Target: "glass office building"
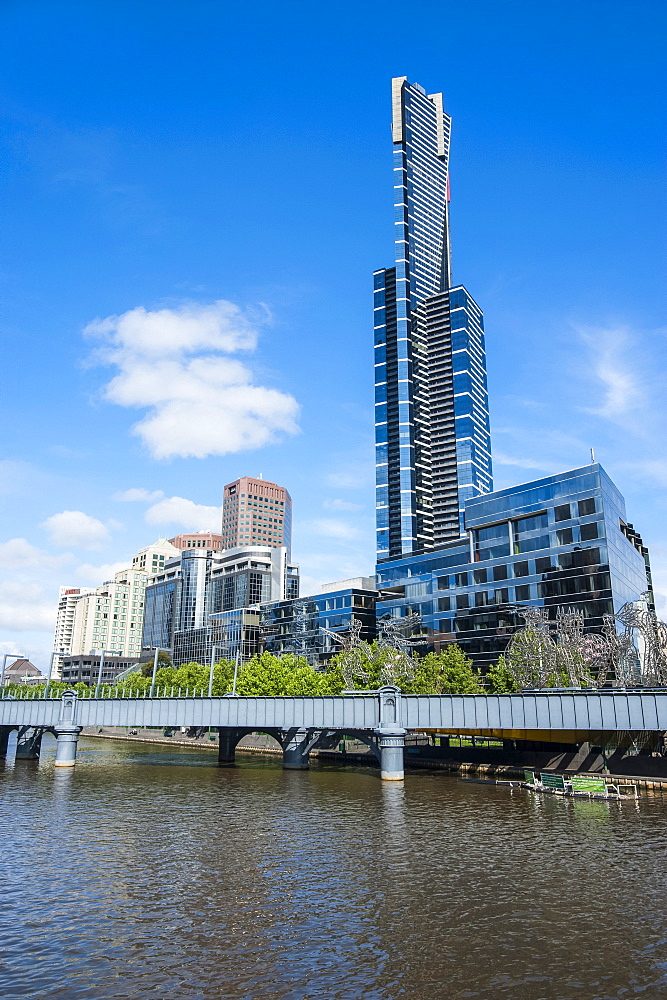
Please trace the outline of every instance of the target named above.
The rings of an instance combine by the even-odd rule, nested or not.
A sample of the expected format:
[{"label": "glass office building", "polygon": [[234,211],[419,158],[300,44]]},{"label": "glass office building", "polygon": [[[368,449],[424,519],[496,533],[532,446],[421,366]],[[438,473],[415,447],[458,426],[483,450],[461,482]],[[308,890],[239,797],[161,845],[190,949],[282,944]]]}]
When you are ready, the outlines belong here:
[{"label": "glass office building", "polygon": [[549,607],[549,617],[555,620],[558,608],[582,610],[587,631],[599,631],[604,617],[651,588],[648,552],[635,528],[627,522],[623,497],[598,463],[579,469],[468,500],[465,505],[465,535],[433,552],[378,565],[377,587],[383,592],[376,613],[401,617],[413,611],[421,613],[426,643],[435,648],[455,640],[482,669],[497,661],[515,628],[524,623],[516,607],[529,605]]},{"label": "glass office building", "polygon": [[351,587],[341,587],[341,589],[299,599],[274,602],[262,607],[261,627],[263,644],[266,650],[275,655],[291,653],[305,658],[315,666],[323,666],[343,647],[332,638],[321,629],[346,634],[349,630],[352,617],[361,621],[360,638],[370,643],[376,638],[376,610],[377,591]]},{"label": "glass office building", "polygon": [[374,308],[377,516],[377,557],[379,562],[430,550],[461,534],[463,502],[491,490],[492,481],[483,315],[465,287],[452,285],[449,219],[449,157],[451,120],[443,108],[442,94],[428,94],[419,86],[399,77],[392,82],[392,128],[394,147],[395,265],[374,274]]},{"label": "glass office building", "polygon": [[174,663],[178,665],[190,662],[209,664],[213,654],[216,662],[221,659],[236,660],[240,663],[246,662],[261,651],[260,612],[258,608],[243,608],[211,614],[208,625],[195,629],[176,633],[174,637]]},{"label": "glass office building", "polygon": [[174,665],[197,659],[193,652],[207,648],[206,631],[209,627],[211,615],[243,609],[279,599],[292,599],[298,597],[299,589],[298,567],[288,563],[286,547],[249,546],[221,551],[192,548],[183,550],[179,556],[166,562],[164,570],[152,578],[146,589],[144,624],[142,648],[168,648],[174,650]]}]

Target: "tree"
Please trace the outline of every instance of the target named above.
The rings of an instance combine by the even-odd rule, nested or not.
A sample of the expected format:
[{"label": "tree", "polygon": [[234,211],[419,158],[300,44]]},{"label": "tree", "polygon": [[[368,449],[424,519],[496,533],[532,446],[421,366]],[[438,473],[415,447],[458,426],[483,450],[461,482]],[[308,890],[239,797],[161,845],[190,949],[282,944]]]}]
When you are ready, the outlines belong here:
[{"label": "tree", "polygon": [[506,662],[505,657],[501,654],[498,659],[497,663],[491,666],[484,679],[487,685],[488,690],[497,694],[512,693],[517,691],[517,685],[513,674]]},{"label": "tree", "polygon": [[438,653],[432,652],[418,660],[414,680],[401,686],[405,694],[474,694],[483,693],[479,675],[472,667],[472,662],[457,644],[453,643]]}]

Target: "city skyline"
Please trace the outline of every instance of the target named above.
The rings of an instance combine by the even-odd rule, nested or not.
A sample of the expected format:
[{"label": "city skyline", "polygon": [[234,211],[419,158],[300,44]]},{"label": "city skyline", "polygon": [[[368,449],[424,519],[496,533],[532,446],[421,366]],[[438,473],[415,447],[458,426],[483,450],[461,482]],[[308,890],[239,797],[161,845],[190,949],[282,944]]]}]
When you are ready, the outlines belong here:
[{"label": "city skyline", "polygon": [[[370,272],[390,259],[388,84],[397,73],[442,87],[454,121],[452,199],[453,282],[463,279],[487,315],[495,489],[586,464],[591,448],[626,497],[628,508],[651,551],[657,591],[665,595],[664,462],[660,437],[664,343],[658,288],[656,203],[660,170],[658,54],[647,31],[640,48],[615,26],[578,11],[575,35],[543,11],[514,22],[491,8],[478,36],[479,76],[459,50],[444,58],[428,39],[470,24],[465,8],[455,6],[391,47],[387,30],[363,18],[352,50],[344,49],[334,30],[320,59],[313,61],[289,36],[294,20],[264,22],[250,66],[214,59],[195,61],[202,71],[164,75],[182,33],[167,14],[161,35],[133,62],[148,22],[140,11],[112,37],[132,66],[130,94],[103,80],[81,53],[95,53],[96,13],[78,11],[62,49],[50,45],[56,25],[49,10],[37,25],[17,8],[3,13],[8,31],[30,35],[29,58],[5,51],[11,146],[5,252],[9,281],[4,330],[10,342],[4,408],[2,579],[0,587],[0,651],[24,653],[45,668],[59,583],[96,587],[157,535],[218,528],[221,485],[248,471],[288,485],[296,505],[293,557],[302,567],[305,593],[324,581],[368,574],[374,563],[369,352]],[[291,93],[274,51],[276,36],[299,65],[304,85]],[[156,351],[149,334],[157,322],[170,330],[170,350]],[[540,40],[563,30],[564,45],[545,51]],[[237,71],[245,84],[233,94],[220,83]],[[233,38],[248,28],[240,13],[225,28]],[[229,407],[215,409],[215,387],[224,384]],[[29,401],[16,405],[29,371]],[[593,31],[605,37],[599,49],[586,43]],[[613,138],[622,118],[624,143]]]}]

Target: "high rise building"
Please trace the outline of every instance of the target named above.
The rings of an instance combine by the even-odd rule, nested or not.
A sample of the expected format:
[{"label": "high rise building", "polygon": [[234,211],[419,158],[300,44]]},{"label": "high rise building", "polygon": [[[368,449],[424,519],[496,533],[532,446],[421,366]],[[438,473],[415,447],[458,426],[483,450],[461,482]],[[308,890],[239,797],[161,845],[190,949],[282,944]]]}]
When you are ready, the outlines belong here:
[{"label": "high rise building", "polygon": [[173,542],[161,537],[154,543],[139,550],[132,560],[132,569],[145,572],[149,574],[157,573],[164,567],[165,561],[173,557],[178,554],[177,548]]},{"label": "high rise building", "polygon": [[126,657],[136,657],[140,656],[144,613],[144,600],[147,576],[144,571],[126,569],[115,574],[113,580],[80,595],[75,606],[70,649],[66,651],[76,655],[102,649],[114,650]]},{"label": "high rise building", "polygon": [[224,487],[222,526],[222,549],[254,545],[266,545],[274,547],[285,547],[287,551],[287,561],[291,561],[292,501],[287,490],[270,481],[249,477],[242,477]]},{"label": "high rise building", "polygon": [[222,535],[218,533],[202,531],[195,533],[182,533],[168,540],[170,544],[180,550],[191,548],[202,548],[214,551],[221,551],[223,547],[222,540]]},{"label": "high rise building", "polygon": [[395,265],[374,273],[374,302],[376,415],[377,546],[378,562],[428,551],[462,535],[464,501],[491,491],[492,478],[483,314],[464,286],[452,284],[449,219],[449,158],[451,118],[444,112],[442,94],[430,94],[403,76],[392,81],[392,131],[394,146]]},{"label": "high rise building", "polygon": [[153,577],[147,586],[143,636],[143,646],[173,648],[175,664],[203,657],[202,650],[211,646],[211,615],[253,608],[265,602],[297,598],[299,591],[298,567],[289,564],[285,547],[251,545],[218,551],[193,547],[184,549],[178,556],[166,563],[163,571]]}]

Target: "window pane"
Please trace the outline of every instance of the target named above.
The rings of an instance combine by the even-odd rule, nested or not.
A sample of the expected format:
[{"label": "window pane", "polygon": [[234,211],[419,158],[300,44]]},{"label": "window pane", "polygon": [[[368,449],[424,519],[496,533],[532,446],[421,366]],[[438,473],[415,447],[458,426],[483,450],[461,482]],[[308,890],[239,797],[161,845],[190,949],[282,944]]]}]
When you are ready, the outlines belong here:
[{"label": "window pane", "polygon": [[520,585],[515,588],[515,596],[517,601],[530,601],[530,585]]},{"label": "window pane", "polygon": [[459,610],[468,608],[469,605],[468,594],[464,594],[456,596],[456,606]]},{"label": "window pane", "polygon": [[440,612],[449,611],[451,604],[451,599],[448,597],[442,597],[438,599],[438,609]]},{"label": "window pane", "polygon": [[[458,589],[458,587],[467,587],[469,583],[468,572],[461,573],[455,574],[455,585]],[[465,606],[467,607],[467,603]]]},{"label": "window pane", "polygon": [[571,511],[570,504],[563,504],[565,505],[556,506],[554,512],[556,522],[562,521],[569,520],[571,516]]},{"label": "window pane", "polygon": [[561,529],[556,532],[557,538],[557,544],[560,546],[565,545],[572,544],[573,540],[573,533],[571,528],[567,528],[565,529]]},{"label": "window pane", "polygon": [[539,558],[535,560],[536,573],[546,573],[551,571],[553,567],[552,564],[551,559],[547,557],[548,558]]},{"label": "window pane", "polygon": [[529,576],[529,563],[525,561],[514,563],[514,576],[518,577]]},{"label": "window pane", "polygon": [[596,522],[586,524],[582,524],[580,528],[582,541],[587,540],[596,539],[598,536],[598,523]]},{"label": "window pane", "polygon": [[438,590],[444,590],[449,589],[449,576],[437,577],[437,584]]},{"label": "window pane", "polygon": [[578,513],[580,517],[595,513],[596,509],[594,498],[589,498],[578,501]]},{"label": "window pane", "polygon": [[494,581],[506,580],[508,577],[508,569],[507,565],[504,564],[493,567],[493,577]]},{"label": "window pane", "polygon": [[487,582],[487,569],[478,569],[474,571],[474,584],[483,584]]},{"label": "window pane", "polygon": [[504,588],[495,590],[495,603],[497,604],[508,603],[509,597],[507,588]]}]

